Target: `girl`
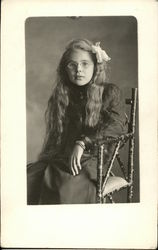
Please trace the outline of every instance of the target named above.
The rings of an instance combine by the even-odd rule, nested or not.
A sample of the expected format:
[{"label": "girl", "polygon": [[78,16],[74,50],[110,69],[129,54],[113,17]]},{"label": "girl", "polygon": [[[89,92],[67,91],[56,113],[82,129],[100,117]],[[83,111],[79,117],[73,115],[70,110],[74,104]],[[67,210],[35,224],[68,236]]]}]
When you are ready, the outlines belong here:
[{"label": "girl", "polygon": [[[29,165],[27,170],[28,176],[28,204],[71,204],[96,203],[96,179],[97,171],[96,167],[97,163],[96,153],[97,145],[103,142],[107,136],[117,136],[126,132],[126,119],[120,103],[120,89],[115,85],[107,82],[107,73],[109,57],[104,50],[102,50],[99,42],[94,45],[91,41],[84,39],[78,39],[70,42],[65,51],[62,57],[57,70],[57,79],[51,96],[48,102],[48,106],[46,112],[46,122],[47,126],[45,142],[41,153],[37,162]],[[105,160],[107,163],[110,156],[110,145],[105,151]]]}]

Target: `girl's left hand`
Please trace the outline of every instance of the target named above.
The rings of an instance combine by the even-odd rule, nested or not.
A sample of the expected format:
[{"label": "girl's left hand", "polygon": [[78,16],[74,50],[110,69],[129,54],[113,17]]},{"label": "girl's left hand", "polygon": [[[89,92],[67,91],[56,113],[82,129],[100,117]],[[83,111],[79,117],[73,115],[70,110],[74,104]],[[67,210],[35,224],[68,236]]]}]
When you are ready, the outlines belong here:
[{"label": "girl's left hand", "polygon": [[79,172],[82,168],[80,162],[80,160],[84,150],[83,149],[80,145],[76,144],[73,149],[72,153],[70,157],[70,165],[72,173],[74,176],[79,174]]}]

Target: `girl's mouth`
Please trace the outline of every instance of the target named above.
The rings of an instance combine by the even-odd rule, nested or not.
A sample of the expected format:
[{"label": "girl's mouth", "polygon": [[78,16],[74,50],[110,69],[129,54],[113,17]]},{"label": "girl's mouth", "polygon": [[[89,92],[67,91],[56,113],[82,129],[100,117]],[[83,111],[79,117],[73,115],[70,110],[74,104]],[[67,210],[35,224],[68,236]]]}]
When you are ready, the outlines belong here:
[{"label": "girl's mouth", "polygon": [[78,75],[76,77],[77,80],[80,80],[84,78],[84,76]]}]

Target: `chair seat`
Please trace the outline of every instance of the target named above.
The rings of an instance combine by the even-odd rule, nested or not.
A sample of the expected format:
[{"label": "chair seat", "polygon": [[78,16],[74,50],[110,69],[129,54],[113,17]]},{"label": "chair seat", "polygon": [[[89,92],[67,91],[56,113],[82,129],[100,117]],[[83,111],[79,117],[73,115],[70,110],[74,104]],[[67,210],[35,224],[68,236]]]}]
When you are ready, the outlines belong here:
[{"label": "chair seat", "polygon": [[112,176],[113,177],[109,177],[106,184],[104,189],[103,192],[103,196],[104,196],[115,191],[119,191],[118,190],[129,185],[129,183],[124,179],[122,177]]}]

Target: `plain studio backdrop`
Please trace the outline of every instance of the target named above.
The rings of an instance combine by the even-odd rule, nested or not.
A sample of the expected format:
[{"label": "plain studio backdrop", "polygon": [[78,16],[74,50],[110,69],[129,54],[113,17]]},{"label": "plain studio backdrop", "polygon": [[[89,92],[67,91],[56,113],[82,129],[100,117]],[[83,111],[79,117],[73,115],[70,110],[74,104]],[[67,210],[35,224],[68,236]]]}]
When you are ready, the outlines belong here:
[{"label": "plain studio backdrop", "polygon": [[[101,47],[106,50],[107,54],[111,57],[110,66],[111,70],[110,75],[110,82],[114,83],[121,88],[124,98],[129,98],[131,94],[131,87],[138,87],[138,50],[137,46],[138,42],[137,37],[137,20],[131,16],[95,16],[87,17],[82,17],[31,17],[26,20],[25,25],[26,66],[26,92],[27,124],[27,161],[28,163],[36,161],[42,147],[45,133],[45,126],[44,115],[47,105],[48,100],[52,92],[52,87],[56,77],[56,69],[66,46],[70,40],[78,38],[86,38],[95,42],[101,41]],[[134,168],[135,168],[134,191],[134,200],[135,202],[139,201],[139,154],[138,150],[139,146],[138,133],[138,112],[137,115],[137,125]],[[124,157],[127,157],[127,152],[125,152]],[[123,201],[120,196],[120,201]]]}]

